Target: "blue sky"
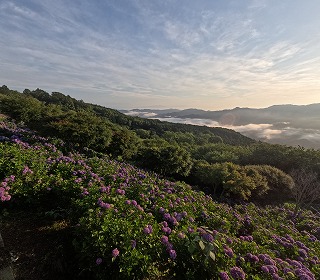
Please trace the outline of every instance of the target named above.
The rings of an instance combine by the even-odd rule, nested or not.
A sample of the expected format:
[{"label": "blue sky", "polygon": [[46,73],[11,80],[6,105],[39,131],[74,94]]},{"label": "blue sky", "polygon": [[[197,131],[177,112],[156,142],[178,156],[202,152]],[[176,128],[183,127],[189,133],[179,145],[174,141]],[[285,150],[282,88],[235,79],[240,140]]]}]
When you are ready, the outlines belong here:
[{"label": "blue sky", "polygon": [[320,0],[314,0],[183,0],[53,0],[30,0],[10,1],[0,0],[0,83],[17,90],[40,88],[49,92],[58,91],[84,101],[118,109],[145,108],[197,108],[211,110],[239,107],[265,107],[275,104],[307,104],[320,102]]}]

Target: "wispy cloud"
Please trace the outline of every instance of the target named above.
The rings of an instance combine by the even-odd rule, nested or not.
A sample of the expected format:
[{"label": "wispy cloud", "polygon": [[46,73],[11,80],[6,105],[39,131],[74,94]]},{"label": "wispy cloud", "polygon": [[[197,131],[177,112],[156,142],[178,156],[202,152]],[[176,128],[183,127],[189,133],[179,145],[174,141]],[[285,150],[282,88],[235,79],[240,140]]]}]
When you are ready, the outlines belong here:
[{"label": "wispy cloud", "polygon": [[[278,103],[287,103],[289,99],[296,103],[312,103],[317,99],[320,88],[319,77],[320,72],[319,41],[315,39],[290,36],[288,23],[279,18],[274,18],[275,23],[265,18],[266,24],[262,24],[260,18],[279,8],[274,1],[249,1],[245,4],[241,2],[219,3],[202,0],[197,4],[192,1],[186,1],[182,7],[178,1],[114,1],[101,2],[95,1],[82,1],[78,3],[70,1],[43,1],[28,0],[24,1],[5,1],[0,4],[0,40],[0,75],[3,83],[19,89],[40,87],[49,91],[62,91],[85,100],[119,108],[155,106],[184,108],[195,107],[209,109],[242,106],[260,107]],[[278,24],[282,28],[273,33],[270,29]],[[289,5],[287,0],[282,6]]]}]

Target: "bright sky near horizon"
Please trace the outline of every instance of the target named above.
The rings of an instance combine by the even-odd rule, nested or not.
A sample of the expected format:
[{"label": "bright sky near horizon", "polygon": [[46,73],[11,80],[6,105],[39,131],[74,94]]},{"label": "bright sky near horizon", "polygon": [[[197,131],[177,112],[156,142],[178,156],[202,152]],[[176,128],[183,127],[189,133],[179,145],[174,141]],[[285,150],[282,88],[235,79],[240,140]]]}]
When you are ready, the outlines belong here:
[{"label": "bright sky near horizon", "polygon": [[84,101],[118,109],[145,108],[194,108],[214,110],[238,107],[265,107],[275,104],[307,104],[320,102],[320,0],[314,0],[155,0],[81,0],[77,1],[49,0],[0,0],[0,83],[17,90],[40,88],[49,92],[58,91]]}]

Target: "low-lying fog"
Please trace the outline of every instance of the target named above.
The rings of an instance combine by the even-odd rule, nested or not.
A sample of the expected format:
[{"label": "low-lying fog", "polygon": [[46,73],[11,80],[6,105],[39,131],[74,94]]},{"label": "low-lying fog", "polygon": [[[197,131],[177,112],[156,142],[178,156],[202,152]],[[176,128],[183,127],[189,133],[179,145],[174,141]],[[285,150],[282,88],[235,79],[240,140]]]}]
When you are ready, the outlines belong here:
[{"label": "low-lying fog", "polygon": [[[299,145],[308,148],[320,149],[320,129],[312,128],[307,124],[304,125],[305,122],[300,122],[296,120],[292,122],[286,121],[271,123],[250,123],[238,125],[239,124],[230,124],[224,120],[217,121],[209,119],[195,118],[189,118],[185,117],[181,118],[177,117],[159,117],[159,111],[155,110],[153,113],[152,110],[142,111],[143,110],[135,111],[125,111],[127,115],[143,117],[144,118],[152,118],[175,123],[181,123],[212,127],[222,127],[234,130],[244,135],[254,139],[276,144],[280,144],[296,146]],[[258,122],[256,120],[252,122]]]}]

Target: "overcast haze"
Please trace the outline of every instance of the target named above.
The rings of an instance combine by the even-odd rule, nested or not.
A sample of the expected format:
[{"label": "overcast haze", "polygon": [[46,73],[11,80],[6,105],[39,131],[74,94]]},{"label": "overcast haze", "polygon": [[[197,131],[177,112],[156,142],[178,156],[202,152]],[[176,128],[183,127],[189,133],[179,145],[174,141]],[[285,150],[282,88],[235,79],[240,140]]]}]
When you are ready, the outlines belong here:
[{"label": "overcast haze", "polygon": [[238,106],[255,108],[266,107],[273,104],[307,104],[319,102],[320,84],[320,0],[266,0],[248,1],[206,0],[188,1],[168,0],[148,1],[131,0],[87,1],[32,0],[10,1],[0,0],[0,82],[11,88],[19,90],[40,88],[49,92],[58,91],[84,101],[118,109],[143,108],[198,108],[212,110],[231,108]]}]

